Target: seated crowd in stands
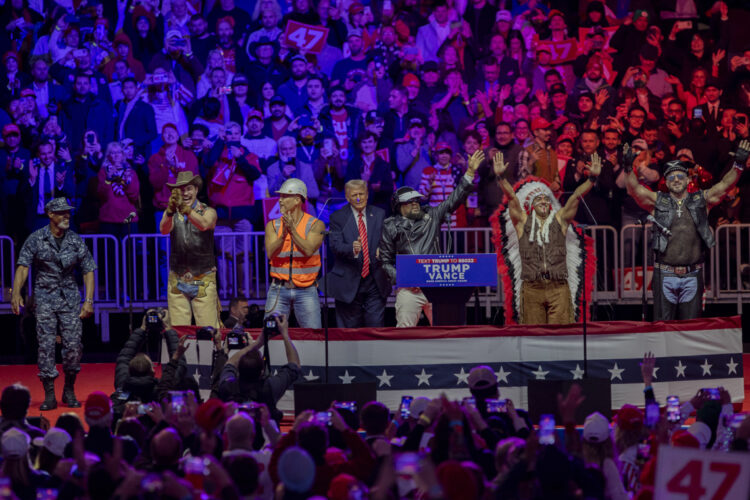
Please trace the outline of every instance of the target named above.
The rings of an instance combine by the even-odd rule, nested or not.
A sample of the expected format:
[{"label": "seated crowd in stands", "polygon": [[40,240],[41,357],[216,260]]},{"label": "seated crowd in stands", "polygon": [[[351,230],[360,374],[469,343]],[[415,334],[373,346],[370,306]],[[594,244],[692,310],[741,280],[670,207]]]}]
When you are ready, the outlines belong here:
[{"label": "seated crowd in stands", "polygon": [[[202,199],[218,210],[220,232],[263,229],[263,203],[287,178],[296,177],[307,183],[310,213],[343,202],[343,183],[356,177],[369,181],[370,202],[389,210],[388,196],[401,185],[417,188],[431,205],[445,199],[466,167],[468,156],[481,147],[488,159],[501,150],[511,165],[506,174],[512,183],[531,174],[544,178],[562,198],[586,179],[585,164],[595,150],[605,159],[602,173],[576,218],[582,223],[621,226],[642,219],[642,211],[625,192],[621,146],[627,142],[640,152],[635,166],[640,182],[654,190],[663,188],[662,165],[679,158],[691,164],[691,189],[706,188],[721,177],[739,140],[747,137],[750,99],[750,35],[743,28],[750,19],[750,12],[742,0],[678,2],[672,11],[669,2],[625,2],[581,1],[578,10],[549,8],[560,2],[408,0],[378,2],[286,0],[205,0],[85,2],[6,0],[0,9],[7,24],[0,45],[4,70],[0,76],[0,231],[18,242],[45,223],[44,202],[62,194],[75,206],[74,229],[82,233],[103,233],[122,238],[130,231],[154,233],[176,175],[186,169],[203,177]],[[489,227],[488,218],[503,199],[488,161],[475,178],[477,190],[451,220],[453,227]],[[728,198],[710,214],[714,224],[750,222],[750,196],[746,174]]]}]

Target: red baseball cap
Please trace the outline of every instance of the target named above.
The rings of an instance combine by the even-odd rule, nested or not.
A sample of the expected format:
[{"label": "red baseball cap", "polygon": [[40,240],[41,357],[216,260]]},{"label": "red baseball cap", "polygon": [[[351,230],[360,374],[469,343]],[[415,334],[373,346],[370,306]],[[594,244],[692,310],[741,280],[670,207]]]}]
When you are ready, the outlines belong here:
[{"label": "red baseball cap", "polygon": [[5,52],[2,58],[3,63],[5,63],[7,59],[12,58],[13,58],[17,61],[19,61],[19,56],[17,52],[12,50]]},{"label": "red baseball cap", "polygon": [[615,420],[619,427],[625,430],[633,430],[643,425],[644,414],[639,408],[633,405],[627,404],[622,406],[620,410],[617,413]]},{"label": "red baseball cap", "polygon": [[110,413],[111,409],[111,402],[109,397],[103,392],[99,391],[95,391],[90,394],[86,400],[84,408],[85,417],[93,419],[98,419],[103,417]]},{"label": "red baseball cap", "polygon": [[538,130],[539,129],[543,129],[552,128],[552,123],[545,119],[541,117],[537,117],[532,120],[531,127],[532,131]]},{"label": "red baseball cap", "polygon": [[247,121],[248,121],[253,118],[259,119],[259,120],[263,121],[263,115],[261,111],[256,109],[251,109],[248,113],[246,120]]},{"label": "red baseball cap", "polygon": [[21,90],[20,97],[24,98],[25,97],[36,97],[35,93],[32,89],[29,88]]},{"label": "red baseball cap", "polygon": [[435,147],[435,151],[439,152],[440,151],[447,150],[452,152],[452,149],[450,145],[446,142],[438,142]]},{"label": "red baseball cap", "polygon": [[13,123],[10,123],[3,126],[2,131],[2,136],[4,136],[8,135],[12,133],[16,133],[20,135],[20,129],[17,125]]},{"label": "red baseball cap", "polygon": [[415,74],[411,73],[407,73],[403,78],[402,83],[404,87],[408,87],[412,85],[420,86],[421,84],[420,80],[419,79]]},{"label": "red baseball cap", "polygon": [[211,398],[206,401],[198,407],[195,417],[196,424],[203,429],[210,432],[217,428],[224,421],[225,413],[225,406],[219,399]]},{"label": "red baseball cap", "polygon": [[691,433],[686,429],[679,429],[672,434],[670,441],[673,446],[677,447],[681,447],[700,448],[700,441]]}]

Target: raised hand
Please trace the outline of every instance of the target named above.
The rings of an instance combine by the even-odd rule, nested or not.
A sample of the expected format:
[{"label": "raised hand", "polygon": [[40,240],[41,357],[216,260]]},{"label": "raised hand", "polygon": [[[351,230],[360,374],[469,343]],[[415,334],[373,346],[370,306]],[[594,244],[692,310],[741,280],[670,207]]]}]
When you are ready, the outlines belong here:
[{"label": "raised hand", "polygon": [[503,102],[511,95],[512,88],[510,84],[506,84],[501,88],[500,93],[500,101]]},{"label": "raised hand", "polygon": [[181,198],[180,189],[174,188],[168,202],[168,207],[167,205],[166,211],[168,215],[174,215],[175,212],[177,212],[181,204]]},{"label": "raised hand", "polygon": [[597,108],[601,108],[609,98],[609,92],[605,89],[601,89],[596,92],[595,97],[595,103],[597,107]]},{"label": "raised hand", "polygon": [[653,376],[656,360],[655,355],[649,351],[644,354],[643,360],[640,364],[642,377],[643,381],[646,386],[650,386],[653,380]]},{"label": "raised hand", "polygon": [[589,165],[589,172],[591,176],[599,176],[601,172],[602,164],[602,160],[600,156],[596,152],[591,155],[591,161]]},{"label": "raised hand", "polygon": [[713,66],[719,66],[720,63],[724,58],[726,54],[726,51],[722,49],[718,49],[717,51],[712,54],[712,60]]},{"label": "raised hand", "polygon": [[750,156],[750,141],[746,140],[742,140],[739,144],[737,149],[735,153],[735,161],[738,165],[745,166]]},{"label": "raised hand", "polygon": [[469,158],[467,169],[467,172],[469,172],[473,175],[477,170],[485,158],[484,153],[481,149],[476,150]]},{"label": "raised hand", "polygon": [[497,152],[493,158],[493,169],[496,177],[501,178],[507,170],[509,163],[504,161],[504,156],[502,152]]},{"label": "raised hand", "polygon": [[189,336],[185,335],[180,338],[177,349],[173,355],[173,359],[177,361],[183,356],[190,346],[188,342]]}]

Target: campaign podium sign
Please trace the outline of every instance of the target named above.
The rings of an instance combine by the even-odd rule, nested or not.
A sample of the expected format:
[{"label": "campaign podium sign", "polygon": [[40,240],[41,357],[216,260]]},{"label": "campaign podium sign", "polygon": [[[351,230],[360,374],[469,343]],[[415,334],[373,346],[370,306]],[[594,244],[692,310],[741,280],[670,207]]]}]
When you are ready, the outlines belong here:
[{"label": "campaign podium sign", "polygon": [[397,287],[419,287],[433,305],[433,325],[462,325],[466,323],[465,304],[476,287],[497,286],[497,258],[495,254],[450,254],[446,255],[396,255]]}]

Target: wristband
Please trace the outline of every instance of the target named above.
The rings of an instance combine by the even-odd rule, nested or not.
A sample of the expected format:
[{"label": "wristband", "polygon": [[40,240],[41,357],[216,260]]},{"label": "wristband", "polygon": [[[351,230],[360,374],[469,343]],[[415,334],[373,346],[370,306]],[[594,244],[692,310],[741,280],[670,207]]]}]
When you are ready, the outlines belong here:
[{"label": "wristband", "polygon": [[643,390],[644,393],[649,391],[652,390],[652,386],[650,385],[646,386],[645,386]]},{"label": "wristband", "polygon": [[432,420],[428,417],[425,415],[423,414],[419,416],[418,423],[420,423],[427,427],[432,423]]},{"label": "wristband", "polygon": [[597,180],[598,180],[598,176],[594,175],[590,175],[588,178],[588,179],[592,184],[596,184]]},{"label": "wristband", "polygon": [[745,166],[737,162],[734,162],[732,167],[740,172],[744,172]]},{"label": "wristband", "polygon": [[85,301],[84,302],[92,305],[94,304],[94,300],[92,299],[85,299]]}]

